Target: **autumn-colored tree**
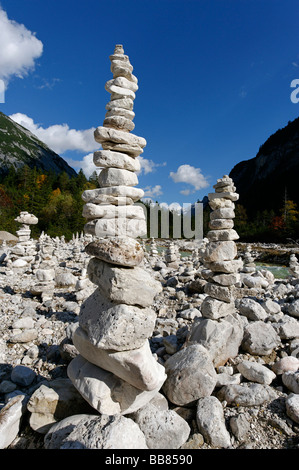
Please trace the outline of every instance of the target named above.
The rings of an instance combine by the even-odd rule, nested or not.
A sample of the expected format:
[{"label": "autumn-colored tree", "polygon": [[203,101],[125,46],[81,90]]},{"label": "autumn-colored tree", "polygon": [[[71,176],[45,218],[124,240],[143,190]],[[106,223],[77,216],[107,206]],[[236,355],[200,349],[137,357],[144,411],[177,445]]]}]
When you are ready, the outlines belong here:
[{"label": "autumn-colored tree", "polygon": [[276,216],[272,218],[271,228],[276,231],[277,231],[285,229],[285,222],[282,216]]}]

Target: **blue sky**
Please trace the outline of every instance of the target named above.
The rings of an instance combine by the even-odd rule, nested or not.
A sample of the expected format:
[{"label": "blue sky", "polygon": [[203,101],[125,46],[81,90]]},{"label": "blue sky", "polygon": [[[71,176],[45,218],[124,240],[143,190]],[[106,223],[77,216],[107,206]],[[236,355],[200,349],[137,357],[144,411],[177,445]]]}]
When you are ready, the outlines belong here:
[{"label": "blue sky", "polygon": [[123,44],[138,79],[139,88],[134,102],[135,126],[133,133],[145,138],[147,142],[142,158],[142,170],[139,176],[139,185],[149,197],[160,202],[186,204],[194,202],[213,190],[212,186],[237,163],[255,156],[261,144],[273,133],[299,115],[299,103],[291,102],[291,82],[299,77],[299,0],[84,0],[0,0],[0,78],[5,84],[5,103],[0,103],[0,110],[24,125],[34,132],[78,171],[82,167],[87,174],[93,169],[92,152],[100,147],[92,139],[94,127],[102,126],[110,96],[105,89],[105,83],[112,78],[109,58],[116,44]]}]

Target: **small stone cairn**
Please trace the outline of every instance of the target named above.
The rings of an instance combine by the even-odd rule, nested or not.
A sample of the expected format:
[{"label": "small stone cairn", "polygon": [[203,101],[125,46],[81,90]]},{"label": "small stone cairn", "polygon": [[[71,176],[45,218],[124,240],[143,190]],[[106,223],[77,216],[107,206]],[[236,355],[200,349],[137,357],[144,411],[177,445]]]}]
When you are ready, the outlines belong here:
[{"label": "small stone cairn", "polygon": [[290,256],[289,265],[289,270],[291,277],[298,278],[299,278],[299,263],[295,254],[293,252]]},{"label": "small stone cairn", "polygon": [[79,326],[74,333],[73,342],[80,354],[69,363],[68,375],[73,384],[90,405],[103,415],[122,415],[135,412],[155,397],[166,379],[165,369],[152,355],[148,340],[155,328],[156,314],[151,308],[155,295],[162,291],[161,283],[152,278],[150,273],[143,268],[144,252],[141,245],[136,239],[146,233],[146,222],[143,208],[133,203],[145,194],[142,190],[134,187],[138,184],[136,173],[140,168],[137,156],[141,154],[146,144],[145,139],[129,133],[134,129],[133,102],[137,88],[137,79],[132,73],[133,68],[121,45],[116,45],[114,54],[110,56],[113,79],[108,81],[105,88],[111,95],[103,125],[95,130],[95,139],[104,149],[94,152],[94,164],[103,168],[98,178],[100,188],[85,191],[82,196],[85,203],[82,215],[88,219],[84,230],[93,236],[93,241],[85,247],[85,252],[91,256],[87,268],[87,273],[91,282],[97,286],[93,293],[82,303],[79,316]]},{"label": "small stone cairn", "polygon": [[243,262],[244,264],[242,271],[244,273],[252,273],[256,272],[256,267],[254,262],[254,258],[252,255],[251,247],[252,246],[248,245],[244,254]]},{"label": "small stone cairn", "polygon": [[16,233],[18,237],[18,241],[16,245],[11,249],[11,268],[22,268],[24,267],[29,268],[30,264],[34,259],[36,252],[36,247],[34,242],[31,238],[31,234],[30,225],[34,225],[38,223],[38,218],[32,214],[31,214],[26,211],[21,211],[19,216],[15,218],[15,221],[21,224],[20,228]]},{"label": "small stone cairn", "polygon": [[223,178],[217,180],[217,184],[214,184],[215,192],[208,195],[211,210],[209,226],[210,230],[207,235],[209,242],[206,246],[206,248],[203,260],[206,269],[202,273],[206,280],[205,291],[208,295],[204,300],[201,307],[203,317],[213,319],[217,319],[235,311],[234,300],[234,290],[235,286],[240,280],[240,275],[238,271],[242,268],[243,264],[241,259],[236,259],[237,253],[237,248],[235,242],[239,237],[237,233],[233,228],[234,224],[233,220],[235,216],[234,209],[234,202],[238,200],[239,196],[235,191],[236,189],[231,178],[224,174]]}]

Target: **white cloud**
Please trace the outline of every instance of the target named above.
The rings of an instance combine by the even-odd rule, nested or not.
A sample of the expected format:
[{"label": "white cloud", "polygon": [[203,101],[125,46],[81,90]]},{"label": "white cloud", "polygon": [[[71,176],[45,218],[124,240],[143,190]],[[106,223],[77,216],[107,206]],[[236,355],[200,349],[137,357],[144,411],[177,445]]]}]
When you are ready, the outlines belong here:
[{"label": "white cloud", "polygon": [[102,168],[96,167],[93,161],[93,153],[90,153],[86,155],[80,160],[75,160],[70,158],[64,157],[64,160],[73,168],[78,172],[81,168],[83,171],[84,175],[88,178],[95,172],[95,170],[98,175],[102,170]]},{"label": "white cloud", "polygon": [[33,69],[35,64],[35,60],[41,56],[43,51],[43,44],[40,40],[36,38],[35,34],[30,31],[23,25],[9,19],[6,12],[0,7],[0,77],[7,84],[12,77],[15,76],[22,78],[27,75],[29,71]]},{"label": "white cloud", "polygon": [[90,152],[98,149],[99,145],[94,141],[94,132],[95,128],[91,128],[86,130],[80,130],[70,129],[67,124],[58,124],[47,127],[49,128],[44,128],[33,121],[33,119],[22,113],[17,113],[9,116],[10,118],[30,131],[50,148],[58,154],[62,154],[67,151],[71,150],[73,151]]},{"label": "white cloud", "polygon": [[189,189],[184,189],[186,190],[181,190],[180,193],[186,196],[190,194],[191,192],[191,190]]},{"label": "white cloud", "polygon": [[151,160],[145,158],[141,156],[137,156],[138,160],[140,161],[141,169],[138,173],[139,174],[143,173],[146,174],[153,172],[157,167],[166,166],[166,162],[164,162],[160,164],[158,162],[158,164]]},{"label": "white cloud", "polygon": [[[176,172],[170,172],[170,176],[175,183],[186,183],[194,187],[194,191],[200,190],[209,186],[209,184],[206,178],[201,172],[200,168],[196,168],[190,165],[187,164],[179,166]],[[188,193],[184,193],[185,195]]]},{"label": "white cloud", "polygon": [[161,185],[155,185],[154,187],[148,186],[144,188],[143,187],[144,193],[144,197],[147,198],[155,197],[162,195],[163,193]]}]

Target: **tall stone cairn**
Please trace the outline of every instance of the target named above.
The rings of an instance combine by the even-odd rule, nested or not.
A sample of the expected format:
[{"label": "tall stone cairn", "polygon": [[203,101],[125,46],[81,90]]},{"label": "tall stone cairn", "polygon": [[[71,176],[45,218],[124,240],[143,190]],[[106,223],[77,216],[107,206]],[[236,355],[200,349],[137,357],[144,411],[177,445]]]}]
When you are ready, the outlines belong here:
[{"label": "tall stone cairn", "polygon": [[101,188],[85,191],[82,196],[85,202],[83,213],[87,220],[85,232],[94,236],[94,240],[86,246],[85,252],[93,257],[89,260],[87,271],[89,279],[97,286],[94,292],[81,306],[79,317],[79,325],[73,336],[73,342],[80,354],[69,363],[68,375],[74,385],[89,404],[102,414],[109,415],[128,414],[136,411],[150,401],[159,391],[166,378],[164,367],[157,362],[151,352],[148,339],[152,334],[155,326],[156,314],[151,307],[154,297],[163,290],[160,282],[156,281],[143,267],[144,251],[136,238],[146,233],[146,221],[142,207],[133,204],[144,194],[142,190],[135,187],[139,182],[135,172],[141,168],[136,157],[141,154],[146,144],[145,139],[129,133],[134,129],[133,101],[138,88],[137,79],[132,73],[133,68],[121,45],[116,45],[114,54],[110,56],[113,79],[107,82],[105,88],[111,95],[103,125],[95,130],[95,139],[104,149],[94,152],[94,162],[96,166],[103,168],[98,179]]},{"label": "tall stone cairn", "polygon": [[205,277],[208,282],[205,286],[205,291],[208,295],[204,300],[201,307],[203,317],[213,319],[217,319],[225,316],[235,311],[234,296],[235,285],[240,281],[240,276],[239,272],[243,265],[242,259],[236,259],[237,253],[237,248],[235,242],[239,237],[237,233],[233,228],[235,214],[234,209],[235,207],[234,202],[238,200],[239,196],[236,192],[233,180],[225,175],[214,184],[215,192],[208,194],[209,204],[212,210],[209,225],[210,230],[207,234],[208,242],[203,259],[205,267]]}]

